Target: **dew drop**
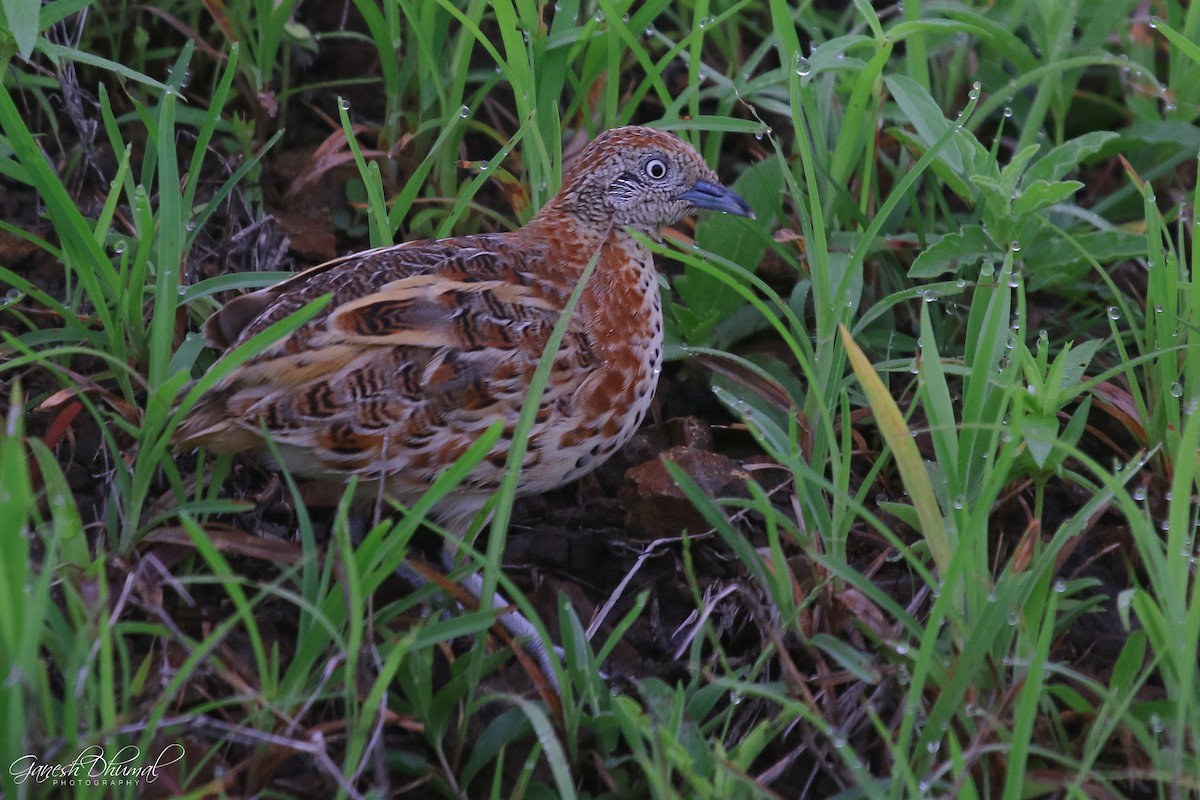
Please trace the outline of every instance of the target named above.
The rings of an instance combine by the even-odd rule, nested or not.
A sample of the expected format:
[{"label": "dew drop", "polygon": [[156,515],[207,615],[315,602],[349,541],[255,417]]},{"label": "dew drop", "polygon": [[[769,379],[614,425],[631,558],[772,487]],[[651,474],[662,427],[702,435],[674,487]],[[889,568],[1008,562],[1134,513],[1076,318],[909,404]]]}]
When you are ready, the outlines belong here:
[{"label": "dew drop", "polygon": [[479,171],[487,171],[490,167],[489,161],[485,160],[479,160],[476,165]]},{"label": "dew drop", "polygon": [[797,75],[801,77],[805,77],[812,73],[812,64],[808,59],[797,53],[795,63],[795,70]]},{"label": "dew drop", "polygon": [[345,111],[349,111],[351,106],[349,100],[342,98],[339,102],[341,110]]},{"label": "dew drop", "polygon": [[1059,578],[1055,580],[1053,586],[1053,590],[1057,593],[1064,593],[1067,588],[1067,582],[1064,578]]},{"label": "dew drop", "polygon": [[1003,111],[1003,116],[1006,118],[1011,118],[1013,115],[1013,109],[1010,107],[1005,107]]},{"label": "dew drop", "polygon": [[469,106],[465,104],[461,106],[459,114],[460,118],[466,118],[470,115],[470,110]]},{"label": "dew drop", "polygon": [[1173,398],[1179,398],[1183,396],[1184,390],[1182,384],[1178,382],[1173,382],[1170,388],[1170,392]]},{"label": "dew drop", "polygon": [[1118,307],[1114,306],[1109,306],[1107,310],[1108,317],[1112,320],[1116,321],[1121,318],[1121,311]]}]

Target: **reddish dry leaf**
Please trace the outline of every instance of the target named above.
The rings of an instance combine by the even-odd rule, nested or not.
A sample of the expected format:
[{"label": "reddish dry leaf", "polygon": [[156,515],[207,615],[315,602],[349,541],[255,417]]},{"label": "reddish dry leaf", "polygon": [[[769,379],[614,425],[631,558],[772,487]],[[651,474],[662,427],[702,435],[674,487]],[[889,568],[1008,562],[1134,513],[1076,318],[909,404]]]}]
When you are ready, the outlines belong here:
[{"label": "reddish dry leaf", "polygon": [[1018,574],[1025,571],[1032,557],[1036,544],[1040,538],[1040,521],[1035,519],[1029,522],[1011,558],[1009,566],[1011,573]]},{"label": "reddish dry leaf", "polygon": [[1147,436],[1143,425],[1140,420],[1136,402],[1129,392],[1110,381],[1106,381],[1097,385],[1092,390],[1099,399],[1095,407],[1113,417],[1143,445],[1147,443]]},{"label": "reddish dry leaf", "polygon": [[[215,524],[205,525],[205,531],[213,543],[220,551],[278,564],[296,564],[303,560],[303,551],[301,546],[280,540],[253,535],[232,527]],[[141,541],[148,544],[173,545],[188,548],[193,547],[192,539],[182,527],[163,527],[151,532]]]},{"label": "reddish dry leaf", "polygon": [[847,586],[836,593],[835,597],[840,604],[856,618],[861,621],[880,639],[890,638],[893,634],[892,628],[887,622],[882,612],[876,604],[855,588]]},{"label": "reddish dry leaf", "polygon": [[322,263],[334,259],[337,255],[337,239],[327,214],[324,218],[318,218],[306,213],[297,213],[272,208],[271,215],[278,223],[280,231],[288,238],[290,250],[301,257],[312,259]]},{"label": "reddish dry leaf", "polygon": [[47,413],[72,402],[81,392],[98,397],[133,426],[139,425],[141,419],[139,410],[129,404],[109,390],[89,378],[62,367],[57,368],[78,385],[59,390],[33,409],[38,412]]},{"label": "reddish dry leaf", "polygon": [[493,180],[498,184],[506,199],[517,216],[521,215],[528,207],[531,202],[523,184],[507,170],[498,170],[493,173]]},{"label": "reddish dry leaf", "polygon": [[[304,189],[314,184],[331,169],[354,162],[354,157],[350,150],[343,130],[339,127],[327,137],[313,152],[311,166],[306,170],[298,174],[283,196],[288,201]],[[381,159],[386,157],[386,152],[373,149],[361,149],[364,159]],[[369,130],[366,125],[352,124],[351,132],[356,136]]]},{"label": "reddish dry leaf", "polygon": [[38,250],[38,246],[25,238],[9,231],[0,231],[0,263],[11,266],[18,264]]},{"label": "reddish dry leaf", "polygon": [[203,0],[203,4],[213,18],[215,22],[230,42],[234,42],[238,41],[237,37],[225,11],[225,5],[223,0]]}]

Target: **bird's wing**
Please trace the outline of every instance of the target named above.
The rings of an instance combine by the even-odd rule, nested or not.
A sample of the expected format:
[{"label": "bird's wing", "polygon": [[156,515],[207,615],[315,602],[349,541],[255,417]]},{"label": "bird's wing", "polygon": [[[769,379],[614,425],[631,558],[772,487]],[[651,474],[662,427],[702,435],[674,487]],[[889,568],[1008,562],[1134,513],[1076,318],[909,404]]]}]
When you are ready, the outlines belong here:
[{"label": "bird's wing", "polygon": [[[538,254],[500,234],[382,248],[320,266],[227,304],[206,326],[211,339],[234,347],[322,295],[333,295],[330,302],[314,319],[235,369],[197,403],[176,435],[177,448],[205,445],[221,453],[261,448],[263,431],[280,447],[303,455],[291,467],[302,474],[323,475],[405,467],[423,486],[439,467],[452,462],[495,418],[515,420],[537,361],[571,287],[552,286],[526,267]],[[584,340],[556,365],[562,393],[588,365],[572,363],[591,354]]]}]

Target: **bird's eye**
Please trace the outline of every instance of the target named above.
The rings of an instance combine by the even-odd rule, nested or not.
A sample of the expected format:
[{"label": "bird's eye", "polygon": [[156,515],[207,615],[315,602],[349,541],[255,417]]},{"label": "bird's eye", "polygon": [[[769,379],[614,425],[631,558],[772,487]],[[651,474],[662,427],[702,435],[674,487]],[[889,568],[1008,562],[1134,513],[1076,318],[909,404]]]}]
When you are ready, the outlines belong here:
[{"label": "bird's eye", "polygon": [[660,180],[666,176],[667,172],[667,166],[662,159],[654,158],[647,161],[644,167],[645,174],[652,179],[656,180]]}]

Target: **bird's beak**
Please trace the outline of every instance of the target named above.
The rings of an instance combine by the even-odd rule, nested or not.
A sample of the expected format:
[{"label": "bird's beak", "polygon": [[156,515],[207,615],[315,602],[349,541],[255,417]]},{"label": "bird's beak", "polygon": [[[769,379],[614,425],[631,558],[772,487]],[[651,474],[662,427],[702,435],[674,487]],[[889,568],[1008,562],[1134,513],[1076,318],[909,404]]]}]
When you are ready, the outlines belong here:
[{"label": "bird's beak", "polygon": [[686,201],[696,208],[714,210],[755,219],[755,214],[746,202],[737,194],[724,186],[703,181],[697,181],[692,189],[670,198],[675,201]]}]

